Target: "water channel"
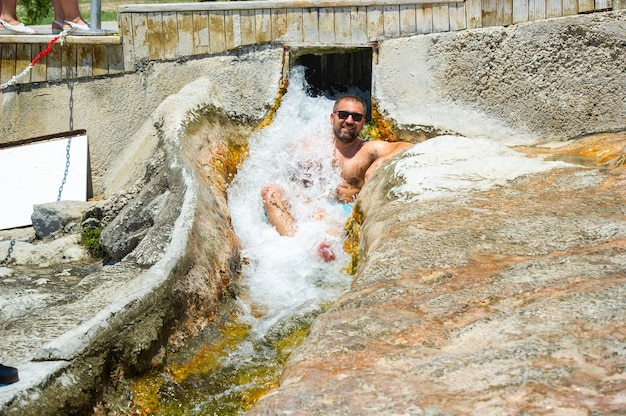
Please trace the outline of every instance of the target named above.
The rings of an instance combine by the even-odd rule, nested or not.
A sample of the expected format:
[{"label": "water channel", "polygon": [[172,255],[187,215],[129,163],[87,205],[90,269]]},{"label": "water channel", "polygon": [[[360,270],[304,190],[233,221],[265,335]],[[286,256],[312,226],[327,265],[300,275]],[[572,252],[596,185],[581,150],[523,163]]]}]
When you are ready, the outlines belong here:
[{"label": "water channel", "polygon": [[[234,229],[241,242],[243,267],[239,295],[233,305],[237,312],[223,314],[222,322],[182,349],[168,355],[166,367],[139,378],[127,380],[122,394],[107,394],[99,406],[103,413],[110,412],[171,415],[178,414],[228,415],[241,413],[271,388],[277,386],[283,364],[291,349],[304,338],[313,319],[348,287],[353,277],[347,272],[351,257],[343,249],[343,229],[353,207],[332,203],[329,197],[340,181],[339,171],[333,164],[330,115],[334,101],[327,97],[310,97],[302,66],[292,69],[289,89],[283,97],[272,124],[254,133],[249,142],[249,153],[228,188],[228,203]],[[281,185],[288,197],[298,225],[294,237],[283,237],[268,223],[262,206],[261,189],[268,184]],[[324,262],[316,250],[322,241],[329,242],[335,255],[334,261]]]}]

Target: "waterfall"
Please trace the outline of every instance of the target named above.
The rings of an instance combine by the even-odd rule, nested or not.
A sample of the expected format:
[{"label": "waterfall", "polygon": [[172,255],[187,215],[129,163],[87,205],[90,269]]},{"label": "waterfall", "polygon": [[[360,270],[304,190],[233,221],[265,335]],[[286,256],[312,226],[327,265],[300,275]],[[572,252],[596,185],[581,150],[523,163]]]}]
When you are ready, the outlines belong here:
[{"label": "waterfall", "polygon": [[[341,180],[339,170],[333,163],[333,148],[330,115],[334,101],[324,97],[308,97],[303,67],[296,67],[291,71],[289,88],[283,99],[272,124],[257,132],[250,139],[248,156],[228,189],[228,202],[234,229],[242,243],[245,262],[243,284],[247,289],[247,298],[243,304],[264,311],[259,319],[249,314],[241,318],[251,322],[254,331],[260,336],[274,323],[306,304],[315,304],[334,298],[346,287],[350,278],[340,271],[349,263],[349,256],[342,250],[342,230],[350,211],[347,207],[332,202],[330,197]],[[291,206],[291,212],[298,223],[294,237],[281,236],[267,220],[262,204],[261,191],[268,184],[281,185]],[[330,243],[336,256],[336,260],[326,263],[315,252],[322,241]]]}]

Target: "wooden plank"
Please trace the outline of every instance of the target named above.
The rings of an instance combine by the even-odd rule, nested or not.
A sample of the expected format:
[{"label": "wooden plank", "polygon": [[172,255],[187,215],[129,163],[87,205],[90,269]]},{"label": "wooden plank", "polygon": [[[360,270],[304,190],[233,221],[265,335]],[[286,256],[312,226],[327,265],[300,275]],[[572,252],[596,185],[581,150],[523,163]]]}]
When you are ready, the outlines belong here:
[{"label": "wooden plank", "polygon": [[[47,56],[45,55],[40,58],[36,65],[31,69],[31,73],[30,78],[31,82],[41,82],[46,81]],[[41,52],[47,48],[47,44],[33,44],[31,50],[31,61]]]},{"label": "wooden plank", "polygon": [[133,71],[136,65],[142,61],[148,59],[148,41],[146,33],[147,29],[147,14],[141,13],[132,14],[133,45],[134,51]]},{"label": "wooden plank", "polygon": [[256,19],[255,15],[254,10],[242,10],[240,13],[241,40],[241,45],[250,45],[256,43]]},{"label": "wooden plank", "polygon": [[531,0],[513,0],[513,24],[518,23],[525,22],[529,21],[529,4]]},{"label": "wooden plank", "polygon": [[497,7],[497,0],[482,0],[482,27],[489,27],[498,25]]},{"label": "wooden plank", "polygon": [[233,49],[241,45],[241,24],[239,12],[231,10],[227,10],[224,15],[225,23],[225,45],[227,50]]},{"label": "wooden plank", "polygon": [[399,6],[395,5],[387,5],[383,7],[383,35],[389,38],[398,37],[400,33],[400,17]]},{"label": "wooden plank", "polygon": [[529,20],[531,21],[542,20],[546,18],[546,7],[545,0],[529,0]]},{"label": "wooden plank", "polygon": [[433,32],[445,32],[450,30],[449,8],[448,4],[434,4],[433,7]]},{"label": "wooden plank", "polygon": [[209,29],[209,52],[213,54],[222,52],[226,50],[225,27],[225,19],[223,11],[208,11]]},{"label": "wooden plank", "polygon": [[352,7],[351,10],[351,38],[353,43],[368,43],[367,28],[367,20],[368,16],[366,7]]},{"label": "wooden plank", "polygon": [[123,49],[122,45],[107,45],[107,52],[109,72],[110,75],[118,74],[124,72],[125,68],[125,62],[123,58]]},{"label": "wooden plank", "polygon": [[512,24],[513,20],[513,0],[497,0],[497,7],[498,25],[507,26]]},{"label": "wooden plank", "polygon": [[265,9],[255,10],[256,30],[256,43],[263,43],[270,42],[272,38],[271,13],[269,8]]},{"label": "wooden plank", "polygon": [[119,13],[118,16],[119,33],[122,40],[123,48],[125,66],[131,70],[135,70],[135,60],[134,37],[132,19],[132,13]]},{"label": "wooden plank", "polygon": [[162,13],[147,13],[147,21],[146,40],[148,44],[148,60],[160,60],[164,59],[163,34],[163,24]]},{"label": "wooden plank", "polygon": [[612,0],[595,0],[595,10],[597,11],[610,9],[612,6]]},{"label": "wooden plank", "polygon": [[455,31],[467,29],[466,16],[466,7],[465,3],[458,3],[456,4],[449,4],[449,10],[450,30]]},{"label": "wooden plank", "polygon": [[[19,74],[26,69],[29,65],[31,61],[31,44],[25,43],[17,44],[16,57],[15,66],[15,70],[16,74]],[[31,83],[31,71],[27,71],[22,78],[18,80],[18,84]]]},{"label": "wooden plank", "polygon": [[578,9],[579,13],[583,13],[593,11],[595,7],[595,1],[593,0],[578,0]]},{"label": "wooden plank", "polygon": [[179,37],[178,34],[178,17],[176,12],[165,12],[162,14],[163,46],[163,55],[165,59],[172,60],[179,57],[178,52]]},{"label": "wooden plank", "polygon": [[561,17],[562,15],[562,0],[546,0],[546,17],[548,18],[552,18]]},{"label": "wooden plank", "polygon": [[0,83],[4,83],[8,81],[16,75],[16,70],[15,63],[16,65],[17,45],[14,43],[2,43],[0,46],[1,55],[0,58]]},{"label": "wooden plank", "polygon": [[194,55],[194,29],[193,12],[178,12],[177,17],[178,39],[176,53],[177,57],[182,57]]},{"label": "wooden plank", "polygon": [[303,42],[308,42],[317,43],[319,40],[319,8],[306,8],[302,10],[303,37]]},{"label": "wooden plank", "polygon": [[416,5],[416,33],[421,34],[432,33],[433,29],[433,9],[432,5]]},{"label": "wooden plank", "polygon": [[[479,28],[483,27],[482,16],[482,0],[466,0],[467,29],[472,29]],[[530,1],[528,0],[520,0],[523,1]]]},{"label": "wooden plank", "polygon": [[293,9],[287,9],[286,16],[287,14],[287,31],[285,39],[292,42],[303,42],[303,16],[302,9],[298,8]]},{"label": "wooden plank", "polygon": [[626,0],[614,0],[612,1],[613,7],[612,5],[613,10],[619,10],[626,9]]},{"label": "wooden plank", "polygon": [[403,5],[414,4],[431,4],[435,1],[438,3],[458,3],[463,0],[397,0],[383,2],[380,0],[343,0],[339,1],[317,0],[274,0],[270,2],[258,0],[253,1],[213,2],[197,2],[177,3],[163,4],[165,3],[146,4],[129,4],[117,6],[120,12],[149,12],[180,11],[239,10],[254,10],[270,8],[292,8],[299,7],[304,8],[327,7],[364,7],[381,6],[385,4]]},{"label": "wooden plank", "polygon": [[61,75],[63,80],[68,79],[72,80],[76,78],[77,70],[77,44],[65,44],[61,51],[62,58],[61,65]]},{"label": "wooden plank", "polygon": [[402,5],[398,7],[400,16],[399,21],[399,29],[400,35],[406,35],[413,34],[417,33],[416,16],[416,5]]},{"label": "wooden plank", "polygon": [[352,27],[351,23],[352,15],[352,8],[344,7],[339,8],[335,9],[334,17],[335,35],[335,42],[342,43],[352,43]]},{"label": "wooden plank", "polygon": [[209,40],[208,17],[208,13],[205,11],[201,11],[199,12],[194,12],[192,17],[193,21],[193,34],[194,38],[193,43],[193,55],[201,55],[209,53]]},{"label": "wooden plank", "polygon": [[47,81],[51,82],[60,81],[62,78],[62,50],[61,46],[57,43],[55,43],[51,51],[47,55],[47,72],[46,77]]},{"label": "wooden plank", "polygon": [[287,18],[286,9],[271,9],[272,25],[272,40],[276,40],[282,37],[287,31]]},{"label": "wooden plank", "polygon": [[382,6],[368,6],[367,9],[367,33],[368,41],[375,41],[379,39],[384,33],[384,25],[383,10]]},{"label": "wooden plank", "polygon": [[563,0],[562,4],[563,6],[563,16],[570,16],[578,14],[578,1],[576,0]]},{"label": "wooden plank", "polygon": [[93,46],[93,61],[92,65],[93,69],[93,77],[108,75],[109,71],[108,56],[108,45],[97,44]]},{"label": "wooden plank", "polygon": [[93,45],[76,45],[76,51],[77,55],[76,62],[77,62],[76,75],[79,78],[89,78],[93,77]]},{"label": "wooden plank", "polygon": [[318,16],[319,16],[319,21],[318,25],[319,31],[319,41],[323,43],[335,43],[335,25],[334,8],[320,8]]}]

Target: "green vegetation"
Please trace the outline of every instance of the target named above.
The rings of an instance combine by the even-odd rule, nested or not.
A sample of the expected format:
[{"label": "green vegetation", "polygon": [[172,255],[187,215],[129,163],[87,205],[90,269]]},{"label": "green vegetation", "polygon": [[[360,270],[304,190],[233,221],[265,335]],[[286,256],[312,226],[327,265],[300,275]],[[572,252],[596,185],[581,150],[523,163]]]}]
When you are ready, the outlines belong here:
[{"label": "green vegetation", "polygon": [[[52,23],[54,16],[51,0],[19,0],[17,13],[20,20],[27,25],[47,25]],[[117,9],[119,5],[132,4],[170,3],[191,2],[196,0],[101,0],[101,21],[117,21]],[[79,0],[79,8],[83,17],[88,21],[90,20],[90,0]]]},{"label": "green vegetation", "polygon": [[102,228],[98,226],[93,226],[84,229],[81,238],[81,243],[93,257],[102,258],[104,254],[103,250],[100,244],[100,236]]}]

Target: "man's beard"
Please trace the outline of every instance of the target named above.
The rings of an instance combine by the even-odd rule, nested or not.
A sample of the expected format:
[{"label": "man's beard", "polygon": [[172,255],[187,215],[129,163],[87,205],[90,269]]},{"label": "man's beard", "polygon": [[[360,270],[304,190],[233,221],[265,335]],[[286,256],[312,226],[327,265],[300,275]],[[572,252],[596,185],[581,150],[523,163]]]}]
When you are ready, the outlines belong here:
[{"label": "man's beard", "polygon": [[334,127],[333,125],[333,130],[335,138],[341,142],[345,143],[349,143],[355,140],[358,136],[358,134],[356,134],[356,129],[349,131],[342,132],[342,129],[340,125],[339,126],[335,125]]}]

